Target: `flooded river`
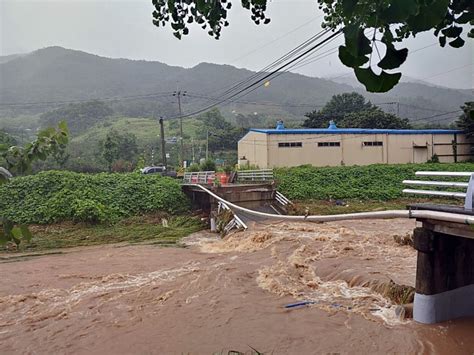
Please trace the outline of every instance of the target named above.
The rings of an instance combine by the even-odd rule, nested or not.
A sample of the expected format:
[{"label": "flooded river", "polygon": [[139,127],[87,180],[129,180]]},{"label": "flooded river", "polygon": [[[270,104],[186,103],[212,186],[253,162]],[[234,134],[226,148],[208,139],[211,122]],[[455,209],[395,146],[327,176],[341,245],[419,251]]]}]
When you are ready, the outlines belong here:
[{"label": "flooded river", "polygon": [[[132,246],[120,245],[70,249],[61,254],[19,259],[0,263],[0,354],[43,354],[61,353],[72,354],[225,354],[231,350],[249,353],[253,348],[261,352],[277,354],[352,353],[439,353],[474,354],[474,319],[464,319],[431,326],[421,325],[400,316],[400,311],[392,300],[407,297],[415,281],[416,253],[411,247],[395,241],[403,238],[413,230],[415,222],[406,220],[370,221],[319,224],[282,222],[265,225],[250,231],[236,233],[222,240],[203,232],[186,238],[187,248],[161,248],[149,245]],[[288,308],[284,306],[303,301],[309,304],[304,306]]]}]

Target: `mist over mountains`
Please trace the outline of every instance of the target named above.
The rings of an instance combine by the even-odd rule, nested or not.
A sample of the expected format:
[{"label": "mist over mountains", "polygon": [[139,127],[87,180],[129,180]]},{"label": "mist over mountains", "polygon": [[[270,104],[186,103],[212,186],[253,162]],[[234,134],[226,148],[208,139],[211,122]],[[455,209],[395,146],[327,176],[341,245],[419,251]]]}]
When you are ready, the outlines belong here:
[{"label": "mist over mountains", "polygon": [[[256,72],[227,65],[203,63],[191,68],[177,67],[154,61],[149,61],[107,58],[79,51],[57,47],[49,47],[23,55],[12,55],[0,58],[0,115],[7,116],[25,112],[42,113],[59,106],[61,101],[68,101],[104,99],[132,116],[157,115],[172,117],[178,115],[176,100],[171,93],[178,88],[187,91],[187,96],[183,98],[183,112],[188,113],[211,104],[227,89],[235,83],[246,79]],[[472,99],[472,91],[453,89],[428,85],[421,82],[403,82],[386,94],[369,94],[356,83],[341,78],[333,80],[310,77],[298,74],[284,73],[269,84],[234,102],[222,105],[221,110],[228,115],[236,113],[274,115],[276,119],[302,119],[305,113],[321,106],[335,94],[357,91],[387,111],[411,119],[419,120],[440,113],[457,110],[463,103]],[[453,121],[455,117],[448,116],[448,120]],[[36,103],[32,105],[24,105],[20,103]],[[119,97],[123,100],[111,100]]]}]

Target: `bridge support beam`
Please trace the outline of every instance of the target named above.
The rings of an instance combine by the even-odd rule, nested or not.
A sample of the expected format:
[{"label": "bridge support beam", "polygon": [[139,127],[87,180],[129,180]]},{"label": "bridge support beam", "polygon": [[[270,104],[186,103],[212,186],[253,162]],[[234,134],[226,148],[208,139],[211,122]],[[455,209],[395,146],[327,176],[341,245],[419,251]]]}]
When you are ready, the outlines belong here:
[{"label": "bridge support beam", "polygon": [[423,226],[414,230],[414,247],[418,251],[414,308],[414,320],[428,324],[441,322],[462,317],[474,316],[474,231],[470,226],[423,220]]}]

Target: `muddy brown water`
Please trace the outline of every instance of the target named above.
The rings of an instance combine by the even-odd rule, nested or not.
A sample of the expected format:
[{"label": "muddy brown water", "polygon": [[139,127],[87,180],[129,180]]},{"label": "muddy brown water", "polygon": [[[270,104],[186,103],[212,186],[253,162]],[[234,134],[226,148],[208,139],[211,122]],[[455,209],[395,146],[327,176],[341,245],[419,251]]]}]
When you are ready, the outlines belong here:
[{"label": "muddy brown water", "polygon": [[[185,239],[188,248],[159,248],[151,245],[131,246],[119,245],[69,249],[63,254],[49,255],[0,264],[0,354],[223,354],[233,350],[249,353],[252,347],[261,352],[279,354],[346,353],[439,353],[474,354],[474,319],[463,319],[429,326],[396,317],[395,304],[369,286],[391,283],[414,286],[416,254],[411,247],[398,245],[392,238],[412,232],[415,222],[404,220],[371,220],[361,222],[344,222],[320,224],[279,222],[261,226],[250,231],[236,233],[220,241],[215,235],[201,232]],[[300,301],[313,301],[311,305],[286,310],[285,305]]]}]

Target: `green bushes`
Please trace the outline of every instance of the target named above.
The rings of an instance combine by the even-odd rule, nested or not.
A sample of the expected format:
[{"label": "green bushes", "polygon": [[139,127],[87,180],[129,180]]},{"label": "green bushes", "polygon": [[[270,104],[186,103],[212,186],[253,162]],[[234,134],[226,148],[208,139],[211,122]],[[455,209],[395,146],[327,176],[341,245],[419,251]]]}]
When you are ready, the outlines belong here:
[{"label": "green bushes", "polygon": [[101,203],[93,200],[87,199],[83,200],[79,199],[75,199],[73,203],[73,209],[72,207],[73,216],[73,220],[77,222],[99,223],[108,221],[113,219],[114,214],[112,213],[110,214],[106,213],[106,207]]},{"label": "green bushes", "polygon": [[321,167],[303,166],[292,168],[282,168],[274,170],[279,184],[279,190],[289,198],[298,200],[317,199],[362,199],[385,200],[403,197],[402,190],[405,186],[401,183],[405,179],[413,179],[416,171],[424,170],[439,171],[474,171],[474,163],[441,164],[436,163],[428,164],[380,165],[341,167]]},{"label": "green bushes", "polygon": [[189,204],[177,181],[157,175],[142,175],[137,173],[121,174],[113,174],[103,173],[94,175],[60,171],[49,171],[30,176],[14,178],[7,184],[0,186],[0,215],[18,223],[49,223],[67,220],[81,221],[93,223],[113,222],[121,218],[153,211],[162,211],[170,213],[179,213],[187,210]]}]

